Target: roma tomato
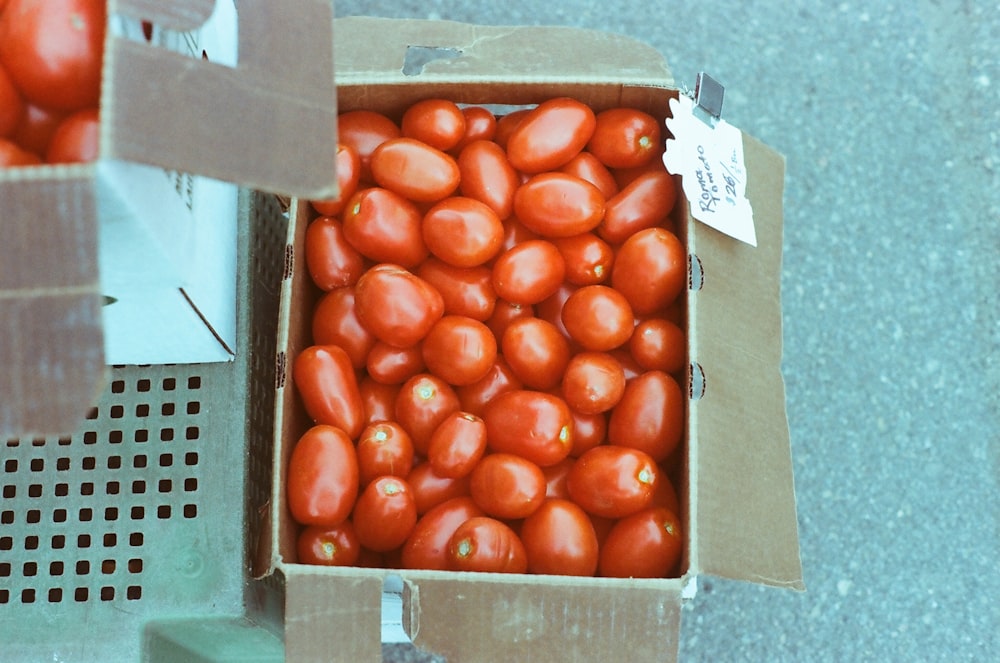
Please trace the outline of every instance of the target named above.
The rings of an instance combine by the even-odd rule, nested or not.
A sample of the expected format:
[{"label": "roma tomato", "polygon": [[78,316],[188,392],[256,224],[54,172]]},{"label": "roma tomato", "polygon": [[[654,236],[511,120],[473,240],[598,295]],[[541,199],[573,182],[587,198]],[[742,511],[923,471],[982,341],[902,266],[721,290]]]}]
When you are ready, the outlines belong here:
[{"label": "roma tomato", "polygon": [[638,364],[645,370],[659,370],[669,374],[677,374],[684,369],[686,362],[686,339],[683,330],[676,324],[666,319],[658,318],[649,318],[638,322],[629,343],[629,352]]},{"label": "roma tomato", "polygon": [[532,573],[580,576],[593,576],[597,570],[599,555],[598,538],[589,517],[577,504],[565,499],[547,499],[536,511],[526,518],[520,530],[520,537],[525,548],[528,562],[528,571]]},{"label": "roma tomato", "polygon": [[507,218],[503,221],[504,229],[504,238],[502,246],[502,252],[505,252],[526,241],[540,239],[539,235],[525,227],[516,217],[512,216]]},{"label": "roma tomato", "polygon": [[654,313],[673,303],[685,287],[687,280],[687,263],[685,251],[679,239],[671,232],[662,228],[649,228],[632,235],[618,250],[611,277],[611,285],[626,298],[635,314],[646,315]]},{"label": "roma tomato", "polygon": [[307,269],[315,285],[322,290],[329,291],[342,286],[354,285],[363,273],[365,266],[364,256],[347,240],[342,223],[333,217],[320,216],[314,219],[307,227],[304,241]]},{"label": "roma tomato", "polygon": [[607,411],[614,407],[621,399],[626,387],[625,375],[620,363],[610,354],[598,352],[582,352],[573,356],[569,361],[562,378],[562,395],[571,409],[587,414],[595,414]]},{"label": "roma tomato", "polygon": [[364,376],[359,383],[359,390],[363,405],[365,425],[392,420],[395,416],[395,402],[400,389],[400,385],[378,383],[369,376]]},{"label": "roma tomato", "polygon": [[534,306],[535,316],[553,324],[565,338],[569,341],[574,352],[579,350],[579,346],[570,336],[562,320],[562,310],[565,302],[579,287],[565,281],[554,293]]},{"label": "roma tomato", "polygon": [[403,348],[392,346],[380,341],[376,341],[371,348],[366,358],[365,367],[369,376],[374,380],[381,383],[399,385],[414,376],[424,371],[426,367],[424,361],[420,343]]},{"label": "roma tomato", "polygon": [[655,461],[642,451],[624,447],[601,445],[589,450],[579,457],[567,477],[567,488],[572,500],[592,515],[605,518],[622,518],[642,510],[651,504],[659,475],[659,469]]},{"label": "roma tomato", "polygon": [[475,504],[471,497],[465,496],[450,499],[427,511],[417,522],[410,536],[403,545],[401,562],[404,568],[413,569],[447,570],[448,566],[446,550],[450,538],[461,524],[474,517],[480,517],[486,515]]},{"label": "roma tomato", "polygon": [[489,140],[480,140],[468,144],[459,154],[457,161],[460,173],[459,189],[463,196],[475,199],[489,206],[501,220],[506,219],[513,213],[514,194],[520,184],[519,175],[510,164],[502,147]]},{"label": "roma tomato", "polygon": [[545,497],[550,498],[569,499],[569,495],[566,486],[566,482],[569,471],[575,462],[575,458],[568,457],[558,463],[542,468],[546,481]]},{"label": "roma tomato", "polygon": [[515,130],[533,109],[526,109],[519,109],[503,115],[497,118],[497,126],[493,140],[506,150],[510,138]]},{"label": "roma tomato", "polygon": [[462,113],[465,119],[465,133],[457,145],[452,149],[453,153],[460,153],[467,145],[477,141],[492,141],[495,135],[497,126],[497,120],[494,114],[486,108],[479,106],[467,106],[462,108]]},{"label": "roma tomato", "polygon": [[485,266],[467,267],[456,267],[430,256],[415,271],[416,275],[426,281],[441,294],[444,304],[444,314],[449,315],[460,315],[484,322],[490,319],[494,312],[497,300],[497,296],[492,284],[492,270]]},{"label": "roma tomato", "polygon": [[40,155],[45,154],[54,132],[65,117],[67,112],[43,108],[35,104],[25,103],[25,110],[20,123],[12,134],[12,139],[25,150]]},{"label": "roma tomato", "polygon": [[430,284],[398,265],[382,264],[369,269],[359,280],[356,286],[356,305],[358,316],[369,331],[380,340],[396,347],[406,347],[414,345],[423,339],[437,320],[442,317],[444,306],[442,297]]},{"label": "roma tomato", "polygon": [[318,425],[309,429],[300,437],[292,451],[289,459],[286,480],[286,491],[289,510],[295,521],[301,524],[329,527],[337,525],[348,518],[356,500],[359,487],[359,475],[356,452],[351,439],[344,431],[334,426]]},{"label": "roma tomato", "polygon": [[480,265],[493,258],[500,249],[503,241],[504,229],[500,219],[491,207],[476,199],[459,196],[452,196],[434,205],[424,216],[421,225],[423,240],[430,252],[442,261],[457,267],[472,267]]},{"label": "roma tomato", "polygon": [[73,113],[66,117],[58,126],[52,136],[45,155],[45,161],[49,163],[88,163],[97,159],[99,151],[99,145],[100,123],[97,108],[87,108]]},{"label": "roma tomato", "polygon": [[352,519],[358,539],[365,548],[378,552],[386,552],[402,546],[414,528],[418,516],[413,491],[404,479],[394,476],[382,476],[371,481],[358,497],[353,512]]},{"label": "roma tomato", "polygon": [[608,440],[610,444],[641,450],[658,462],[666,459],[678,445],[683,437],[684,405],[681,389],[672,377],[661,371],[648,371],[628,382],[621,399],[612,411],[608,422]]},{"label": "roma tomato", "polygon": [[502,353],[516,377],[527,387],[539,390],[550,390],[558,385],[570,359],[570,348],[566,339],[555,325],[539,318],[523,318],[511,322],[503,334],[500,345]]},{"label": "roma tomato", "polygon": [[480,416],[487,403],[501,393],[522,388],[522,384],[513,371],[504,357],[498,355],[493,365],[484,377],[472,384],[458,387],[456,391],[463,411]]},{"label": "roma tomato", "polygon": [[409,106],[402,116],[401,125],[401,132],[404,137],[413,138],[442,151],[447,151],[455,148],[465,135],[466,129],[466,119],[461,109],[453,102],[446,99],[432,98],[419,101]]},{"label": "roma tomato", "polygon": [[498,296],[509,302],[525,305],[538,303],[554,293],[563,281],[565,273],[565,262],[555,245],[545,240],[529,240],[516,245],[499,256],[493,265],[492,284]]},{"label": "roma tomato", "polygon": [[479,416],[460,411],[449,414],[435,430],[429,442],[427,457],[436,475],[448,478],[458,478],[470,474],[485,453],[487,445],[485,424]]},{"label": "roma tomato", "polygon": [[533,305],[525,305],[514,303],[498,298],[495,303],[494,309],[487,323],[496,338],[501,339],[507,328],[513,321],[523,318],[533,317],[535,313]]},{"label": "roma tomato", "polygon": [[576,177],[594,185],[601,193],[605,200],[609,199],[619,192],[619,187],[612,172],[592,154],[588,152],[581,152],[559,170],[562,172]]},{"label": "roma tomato", "polygon": [[399,126],[386,116],[376,112],[367,110],[354,110],[339,114],[337,121],[337,129],[338,139],[341,143],[349,146],[357,152],[361,163],[360,181],[373,182],[370,165],[372,154],[383,143],[389,140],[400,137],[401,133]]},{"label": "roma tomato", "polygon": [[680,522],[676,515],[668,509],[653,507],[624,518],[612,526],[603,544],[599,561],[599,575],[607,577],[643,577],[647,578],[664,577],[677,571],[683,547],[683,536]]},{"label": "roma tomato", "polygon": [[4,68],[0,65],[0,138],[10,137],[21,122],[25,112],[25,104],[21,95]]},{"label": "roma tomato", "polygon": [[472,498],[483,511],[492,516],[507,520],[526,518],[537,509],[545,499],[546,479],[542,469],[534,463],[518,455],[507,453],[492,453],[482,458],[472,471],[470,489]]},{"label": "roma tomato", "polygon": [[662,151],[660,124],[656,118],[644,112],[632,108],[620,107],[602,111],[596,115],[595,130],[587,146],[588,151],[593,154],[604,164],[610,168],[634,168],[647,164]]},{"label": "roma tomato", "polygon": [[329,292],[321,297],[313,311],[312,327],[313,343],[317,345],[335,345],[343,349],[348,355],[354,368],[359,369],[364,367],[369,354],[376,343],[375,337],[364,327],[356,313],[354,287],[346,286]]},{"label": "roma tomato", "polygon": [[470,497],[470,475],[457,478],[440,477],[434,471],[429,462],[423,462],[414,466],[407,478],[408,482],[413,489],[419,514],[425,514],[438,505],[458,497]]},{"label": "roma tomato", "polygon": [[525,573],[527,569],[526,553],[523,545],[515,532],[503,522],[489,517],[473,517],[461,524],[455,531],[449,541],[447,548],[448,569],[459,571],[470,571],[504,573]]},{"label": "roma tomato", "polygon": [[353,566],[360,558],[361,546],[350,520],[346,520],[339,524],[331,527],[320,526],[310,526],[305,528],[299,533],[296,544],[297,554],[297,562],[305,564],[312,564],[330,566]]},{"label": "roma tomato", "polygon": [[373,187],[359,190],[348,200],[342,215],[343,231],[346,239],[357,251],[374,261],[397,264],[408,269],[415,267],[427,257],[429,251],[423,241],[421,227],[422,215],[414,204],[399,194],[384,188]]},{"label": "roma tomato", "polygon": [[654,227],[666,221],[676,201],[676,189],[671,175],[664,170],[643,173],[626,186],[617,194],[606,202],[603,219],[597,229],[599,235],[611,244],[620,244],[633,234],[644,229]]},{"label": "roma tomato", "polygon": [[440,377],[453,386],[469,385],[484,377],[493,365],[497,356],[497,342],[490,330],[484,323],[467,317],[449,315],[441,318],[434,324],[422,343],[422,355],[428,371]]},{"label": "roma tomato", "polygon": [[453,388],[441,378],[428,373],[421,373],[407,380],[400,389],[395,406],[395,420],[399,422],[410,435],[417,453],[426,456],[430,439],[434,431],[448,415],[460,409],[460,402]]},{"label": "roma tomato", "polygon": [[572,416],[569,408],[561,398],[552,394],[522,389],[509,391],[499,395],[486,405],[483,411],[483,418],[487,427],[487,437],[489,446],[494,452],[516,454],[542,467],[557,463],[567,457],[573,446]]},{"label": "roma tomato", "polygon": [[516,190],[513,201],[514,213],[524,226],[543,237],[551,238],[568,237],[592,230],[600,225],[605,214],[605,199],[599,190],[592,184],[575,176],[560,172],[545,172],[534,176]]},{"label": "roma tomato", "polygon": [[679,496],[673,483],[665,470],[661,463],[661,469],[657,487],[650,506],[657,507],[663,507],[668,509],[674,514],[680,516],[681,510]]},{"label": "roma tomato", "polygon": [[577,458],[590,449],[601,444],[606,441],[607,417],[606,413],[586,414],[571,409],[573,424],[573,446],[570,453],[570,457]]},{"label": "roma tomato", "polygon": [[587,106],[576,100],[564,97],[547,100],[528,112],[509,136],[506,147],[511,164],[518,170],[527,173],[536,173],[558,169],[567,163],[583,149],[592,136],[596,123],[595,113]]},{"label": "roma tomato", "polygon": [[358,439],[356,446],[360,486],[367,486],[371,481],[380,476],[395,476],[406,479],[412,468],[414,460],[414,451],[411,439],[401,425],[393,421],[381,421],[366,426]]},{"label": "roma tomato", "polygon": [[581,234],[563,238],[557,238],[552,240],[564,259],[566,266],[565,279],[570,283],[578,286],[593,285],[599,284],[610,278],[611,270],[614,262],[615,254],[611,246],[594,233],[587,232]]},{"label": "roma tomato", "polygon": [[563,305],[561,319],[572,339],[590,351],[607,351],[619,347],[628,341],[634,329],[634,315],[627,299],[619,291],[604,285],[593,285],[580,288],[571,294]]},{"label": "roma tomato", "polygon": [[378,147],[372,155],[371,164],[372,176],[378,184],[416,202],[435,202],[450,196],[458,188],[460,175],[458,165],[453,157],[420,141],[410,138],[402,137],[387,141]]},{"label": "roma tomato", "polygon": [[335,169],[338,187],[337,197],[323,200],[314,200],[310,203],[315,211],[324,216],[335,216],[340,214],[343,210],[347,201],[353,196],[359,185],[361,174],[361,159],[356,149],[350,145],[339,142],[335,156]]},{"label": "roma tomato", "polygon": [[41,164],[42,160],[37,155],[22,148],[17,144],[10,140],[4,138],[0,138],[0,167],[32,166]]},{"label": "roma tomato", "polygon": [[352,439],[356,438],[362,430],[364,413],[357,381],[351,360],[346,351],[336,345],[313,345],[302,350],[294,360],[292,374],[294,383],[309,417],[319,424],[328,424],[340,428]]}]

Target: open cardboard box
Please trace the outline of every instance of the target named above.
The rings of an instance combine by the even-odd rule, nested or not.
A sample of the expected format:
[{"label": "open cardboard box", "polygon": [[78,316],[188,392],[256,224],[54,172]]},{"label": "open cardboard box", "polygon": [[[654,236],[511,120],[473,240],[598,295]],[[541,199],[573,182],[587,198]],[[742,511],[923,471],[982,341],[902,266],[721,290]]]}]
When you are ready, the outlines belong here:
[{"label": "open cardboard box", "polygon": [[[265,515],[254,573],[281,587],[286,657],[295,661],[380,660],[381,600],[386,581],[402,581],[403,626],[415,644],[455,661],[532,660],[566,661],[673,660],[677,657],[682,602],[691,595],[694,577],[702,573],[784,587],[802,588],[791,459],[780,364],[781,354],[780,272],[784,158],[749,136],[743,135],[748,193],[755,215],[758,247],[743,244],[691,219],[682,200],[675,212],[682,239],[700,273],[685,298],[690,363],[699,379],[688,403],[683,472],[679,487],[687,542],[681,578],[629,580],[307,566],[295,562],[296,527],[287,511],[283,481],[291,447],[310,424],[292,384],[289,368],[296,353],[310,343],[308,312],[317,295],[304,268],[303,237],[311,213],[305,201],[293,201],[287,264],[292,265],[283,284],[278,340],[275,458],[271,502],[262,506]],[[638,107],[662,119],[678,90],[660,53],[624,37],[573,29],[481,27],[453,23],[352,18],[335,21],[338,101],[341,110],[368,108],[398,118],[408,105],[425,97],[443,97],[470,104],[534,104],[554,96],[572,96],[599,110],[621,105]],[[435,53],[446,57],[410,67],[407,55]]]},{"label": "open cardboard box", "polygon": [[[333,4],[325,0],[293,0],[279,5],[263,0],[211,0],[182,0],[166,3],[143,0],[109,0],[102,89],[100,158],[93,164],[0,170],[0,333],[0,436],[71,433],[101,390],[108,363],[186,363],[229,360],[235,350],[236,185],[287,195],[324,196],[334,194],[335,116],[332,45]],[[143,19],[155,26],[152,35],[138,27]]]}]

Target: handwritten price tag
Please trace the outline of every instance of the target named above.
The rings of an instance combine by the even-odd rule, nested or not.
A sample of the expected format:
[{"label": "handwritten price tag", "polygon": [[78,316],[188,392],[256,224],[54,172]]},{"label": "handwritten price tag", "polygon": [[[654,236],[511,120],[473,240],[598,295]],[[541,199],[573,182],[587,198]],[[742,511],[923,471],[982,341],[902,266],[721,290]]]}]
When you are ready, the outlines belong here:
[{"label": "handwritten price tag", "polygon": [[746,196],[746,171],[744,163],[742,135],[738,129],[720,119],[712,127],[695,117],[692,99],[682,95],[669,102],[672,116],[665,121],[674,138],[667,140],[663,161],[669,172],[681,175],[683,192],[689,201],[692,217],[724,233],[753,246],[757,246],[752,207]]}]

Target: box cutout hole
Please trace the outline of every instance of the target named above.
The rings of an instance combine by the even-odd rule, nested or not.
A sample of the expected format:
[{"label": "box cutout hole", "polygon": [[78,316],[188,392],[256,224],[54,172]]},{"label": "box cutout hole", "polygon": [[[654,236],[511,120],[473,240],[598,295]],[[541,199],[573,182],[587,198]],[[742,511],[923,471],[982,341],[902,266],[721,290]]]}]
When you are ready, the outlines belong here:
[{"label": "box cutout hole", "polygon": [[706,388],[706,379],[705,374],[701,366],[696,362],[692,362],[689,366],[689,382],[688,386],[689,394],[689,399],[693,401],[698,401],[704,396]]},{"label": "box cutout hole", "polygon": [[698,291],[703,287],[704,279],[704,275],[703,266],[698,256],[694,254],[688,254],[688,289],[691,291]]},{"label": "box cutout hole", "polygon": [[402,73],[407,76],[415,76],[421,74],[427,64],[434,61],[454,59],[459,57],[463,54],[460,49],[445,47],[431,47],[411,45],[407,47],[402,69]]}]

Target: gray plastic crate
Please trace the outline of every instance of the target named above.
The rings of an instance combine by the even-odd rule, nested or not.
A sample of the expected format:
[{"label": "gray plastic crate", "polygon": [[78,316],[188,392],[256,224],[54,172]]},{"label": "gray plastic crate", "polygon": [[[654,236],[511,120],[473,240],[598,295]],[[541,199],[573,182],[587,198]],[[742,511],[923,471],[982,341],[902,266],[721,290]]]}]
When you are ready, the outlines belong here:
[{"label": "gray plastic crate", "polygon": [[238,341],[235,361],[219,364],[112,367],[106,390],[74,434],[60,438],[6,440],[0,448],[0,661],[283,661],[276,581],[262,584],[249,581],[249,532],[259,532],[258,506],[267,501],[270,489],[276,316],[288,221],[275,197],[243,191],[240,198]]}]

